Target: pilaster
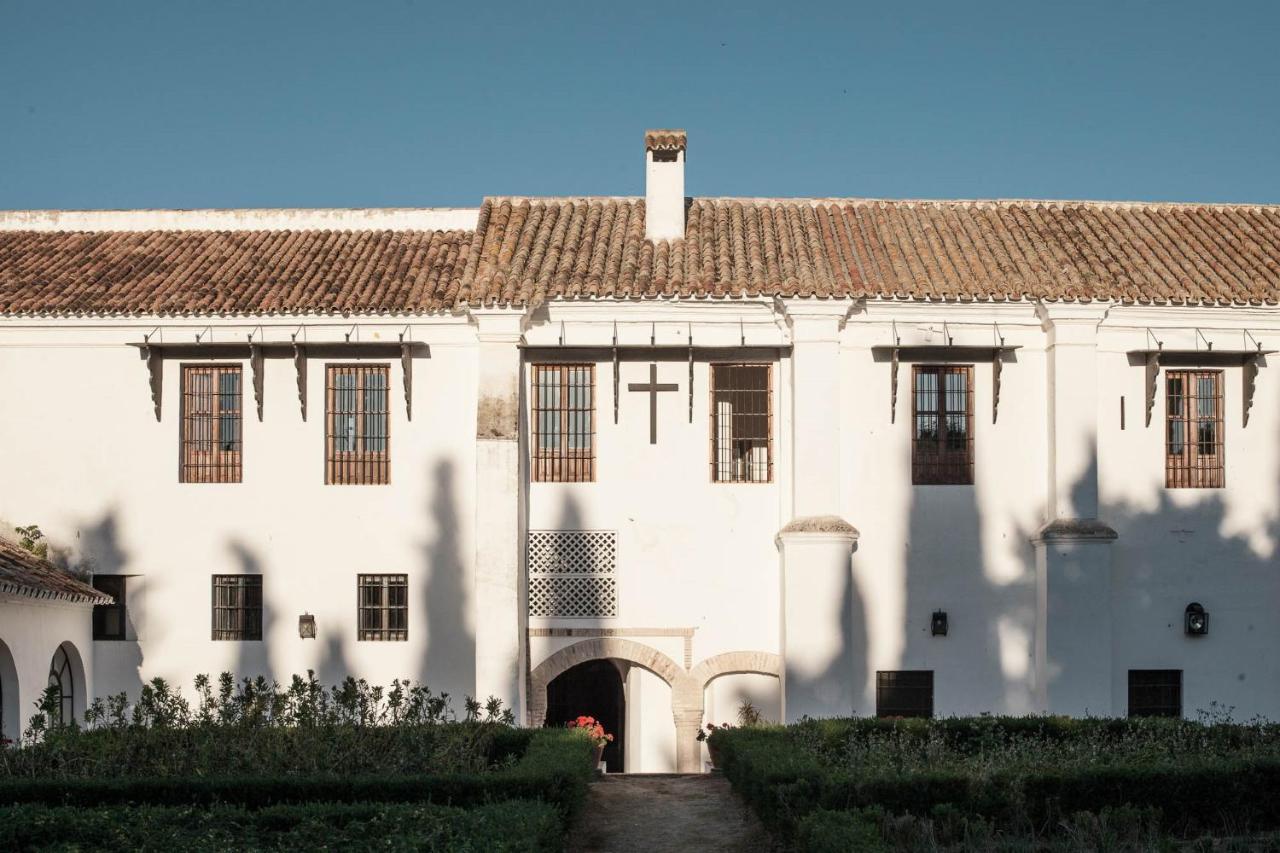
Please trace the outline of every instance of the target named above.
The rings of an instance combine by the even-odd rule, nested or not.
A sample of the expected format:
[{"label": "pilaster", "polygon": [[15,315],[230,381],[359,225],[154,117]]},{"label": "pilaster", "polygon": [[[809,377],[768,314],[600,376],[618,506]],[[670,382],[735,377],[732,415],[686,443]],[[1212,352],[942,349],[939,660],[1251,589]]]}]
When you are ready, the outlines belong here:
[{"label": "pilaster", "polygon": [[521,455],[519,435],[522,311],[498,310],[476,310],[471,315],[478,328],[478,381],[476,411],[475,597],[473,623],[476,627],[476,697],[482,701],[491,695],[499,698],[520,717],[523,712],[520,691],[523,630],[520,596],[521,549],[520,474]]}]

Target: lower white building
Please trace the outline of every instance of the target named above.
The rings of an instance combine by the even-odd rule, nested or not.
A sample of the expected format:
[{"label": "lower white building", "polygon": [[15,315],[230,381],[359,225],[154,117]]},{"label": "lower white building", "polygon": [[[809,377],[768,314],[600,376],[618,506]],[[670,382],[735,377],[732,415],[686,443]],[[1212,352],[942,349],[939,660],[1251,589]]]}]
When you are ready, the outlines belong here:
[{"label": "lower white building", "polygon": [[743,699],[774,720],[813,715],[1026,713],[1191,715],[1219,707],[1239,717],[1280,717],[1280,619],[1280,378],[1269,368],[1280,345],[1280,207],[1235,205],[685,198],[683,132],[647,133],[645,198],[488,198],[475,210],[11,212],[0,214],[0,420],[0,520],[39,527],[113,604],[100,606],[96,635],[87,610],[67,610],[78,629],[6,598],[0,632],[21,705],[48,680],[24,662],[72,644],[81,670],[76,697],[130,691],[157,675],[187,686],[198,672],[287,678],[313,668],[322,680],[411,678],[453,695],[498,696],[531,726],[592,712],[618,735],[611,770],[699,770],[698,726],[733,720]]}]

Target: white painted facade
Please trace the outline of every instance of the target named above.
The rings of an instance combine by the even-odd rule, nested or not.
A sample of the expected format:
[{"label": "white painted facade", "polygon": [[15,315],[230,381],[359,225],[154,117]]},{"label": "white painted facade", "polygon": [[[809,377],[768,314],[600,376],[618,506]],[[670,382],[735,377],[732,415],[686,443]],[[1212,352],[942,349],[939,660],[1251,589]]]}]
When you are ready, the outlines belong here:
[{"label": "white painted facade", "polygon": [[[0,678],[25,720],[59,643],[71,641],[83,659],[84,696],[130,691],[156,676],[187,686],[198,672],[280,678],[314,669],[322,680],[411,678],[454,695],[499,696],[528,724],[544,721],[548,683],[576,663],[603,656],[620,664],[626,697],[626,769],[636,772],[697,769],[703,762],[693,735],[704,721],[731,722],[745,697],[771,719],[876,713],[876,671],[933,670],[935,714],[1013,713],[1126,714],[1129,669],[1182,669],[1184,715],[1220,704],[1240,716],[1280,717],[1280,619],[1280,375],[1263,358],[1246,427],[1243,366],[1224,365],[1226,488],[1169,490],[1164,484],[1164,392],[1159,382],[1147,424],[1147,371],[1130,353],[1152,349],[1189,353],[1280,349],[1280,312],[1273,308],[1157,308],[1115,304],[947,303],[893,299],[558,300],[531,310],[490,309],[407,317],[0,318],[0,386],[12,389],[0,414],[0,521],[40,525],[56,548],[93,573],[128,575],[126,640],[92,642],[87,609],[0,602]],[[391,479],[387,486],[324,485],[324,364],[355,360],[390,366]],[[911,485],[911,363],[925,358],[974,366],[975,484]],[[0,215],[0,228],[474,228],[476,211],[199,211],[62,214],[19,212]],[[243,482],[223,485],[179,483],[181,365],[230,361],[243,366]],[[590,618],[530,616],[526,545],[530,533],[597,530],[616,537],[616,615]],[[582,483],[533,482],[530,473],[532,366],[564,362],[594,365],[594,480]],[[711,365],[728,361],[769,365],[772,475],[768,483],[713,483]],[[261,642],[211,641],[211,575],[262,574],[265,625]],[[410,585],[407,641],[357,640],[356,574],[406,573]],[[262,417],[256,411],[250,359],[216,345],[306,342],[306,419],[291,349],[268,349],[262,371]],[[652,227],[667,228],[683,215],[683,151],[651,185]],[[413,340],[410,420],[401,358],[348,345],[398,342]],[[142,341],[187,347],[160,358],[158,415]],[[650,442],[649,394],[627,388],[650,380],[650,364],[673,391],[658,393],[655,443]],[[1183,633],[1183,609],[1196,600],[1212,614],[1207,637]],[[948,612],[947,636],[930,634],[933,611]],[[315,616],[317,638],[299,637],[301,614]],[[1002,346],[999,390],[989,354]]]}]

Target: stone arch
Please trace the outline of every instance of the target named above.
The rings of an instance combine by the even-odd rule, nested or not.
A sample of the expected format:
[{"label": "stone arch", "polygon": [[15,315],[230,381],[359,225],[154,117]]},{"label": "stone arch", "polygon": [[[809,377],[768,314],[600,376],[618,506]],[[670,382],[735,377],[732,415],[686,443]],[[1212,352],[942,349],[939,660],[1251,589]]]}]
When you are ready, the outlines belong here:
[{"label": "stone arch", "polygon": [[18,695],[18,681],[15,661],[7,645],[0,638],[0,740],[6,739],[15,743],[19,740],[21,732],[20,709]]},{"label": "stone arch", "polygon": [[649,646],[629,640],[613,637],[603,637],[578,642],[557,651],[536,666],[530,673],[528,704],[528,722],[531,727],[540,727],[544,724],[547,707],[547,686],[556,677],[576,665],[589,661],[601,659],[623,660],[647,670],[661,678],[672,687],[674,704],[688,694],[692,685],[688,674],[669,657],[660,651]]},{"label": "stone arch", "polygon": [[777,654],[759,651],[736,651],[716,655],[701,661],[690,673],[693,680],[704,689],[717,677],[733,674],[759,674],[782,678],[782,658]]}]

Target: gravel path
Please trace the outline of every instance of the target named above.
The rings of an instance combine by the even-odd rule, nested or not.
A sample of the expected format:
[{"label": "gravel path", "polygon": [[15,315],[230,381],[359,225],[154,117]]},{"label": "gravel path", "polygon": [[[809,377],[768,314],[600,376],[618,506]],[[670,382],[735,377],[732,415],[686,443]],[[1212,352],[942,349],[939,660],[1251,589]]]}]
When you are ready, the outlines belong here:
[{"label": "gravel path", "polygon": [[609,775],[592,784],[585,809],[570,840],[570,853],[599,853],[699,851],[703,853],[766,853],[770,848],[763,829],[733,793],[728,782],[719,774],[670,775],[663,774]]}]

